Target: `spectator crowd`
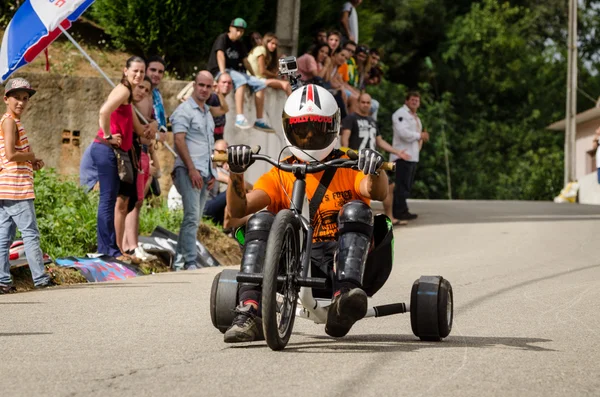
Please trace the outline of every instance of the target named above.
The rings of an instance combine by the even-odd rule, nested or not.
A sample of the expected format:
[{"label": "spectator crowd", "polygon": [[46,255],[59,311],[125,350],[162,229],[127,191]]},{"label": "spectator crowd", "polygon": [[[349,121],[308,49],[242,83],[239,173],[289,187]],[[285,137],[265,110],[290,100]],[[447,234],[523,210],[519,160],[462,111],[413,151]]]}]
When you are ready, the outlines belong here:
[{"label": "spectator crowd", "polygon": [[[99,112],[99,130],[93,142],[84,153],[80,169],[80,182],[90,191],[98,183],[100,194],[97,221],[98,253],[128,262],[136,263],[153,258],[138,242],[139,214],[144,199],[157,192],[160,172],[156,150],[158,142],[163,142],[169,127],[173,134],[177,156],[172,174],[174,184],[168,201],[179,201],[184,213],[174,265],[175,270],[196,269],[196,232],[203,216],[225,225],[226,189],[229,179],[227,164],[212,164],[210,154],[227,152],[227,143],[224,139],[225,116],[230,110],[225,97],[232,95],[235,109],[235,127],[244,130],[253,129],[273,134],[272,123],[280,123],[278,118],[269,120],[265,115],[265,88],[270,87],[290,95],[292,91],[290,82],[278,75],[279,62],[278,39],[274,33],[251,33],[249,51],[242,39],[248,27],[244,18],[234,18],[225,32],[215,38],[207,65],[178,95],[179,105],[169,117],[166,113],[160,89],[166,66],[165,60],[156,55],[145,60],[135,55],[127,60],[120,83],[109,94]],[[429,138],[417,114],[421,99],[417,92],[410,92],[392,118],[394,136],[391,144],[380,136],[378,125],[379,101],[365,92],[367,88],[381,83],[383,72],[379,64],[381,52],[360,41],[357,10],[363,0],[353,0],[344,4],[340,13],[340,30],[318,30],[310,46],[297,58],[298,72],[302,83],[319,85],[332,93],[340,109],[343,120],[340,135],[340,146],[358,151],[365,148],[386,150],[396,162],[396,175],[390,178],[390,193],[384,204],[385,211],[396,226],[417,218],[408,209],[406,200],[410,195],[421,147]],[[35,92],[26,82],[10,80],[5,90],[6,113],[3,117],[0,139],[0,187],[5,179],[16,177],[21,181],[29,180],[22,196],[0,189],[0,221],[12,226],[1,229],[0,249],[4,250],[13,238],[15,225],[24,236],[28,257],[34,257],[32,271],[36,285],[45,286],[49,283],[39,259],[39,240],[32,203],[33,181],[29,174],[43,166],[43,162],[34,156],[19,122],[20,111]],[[247,91],[255,102],[256,120],[252,124],[244,114],[244,103]],[[0,263],[0,292],[8,292],[10,284],[7,262]],[[5,137],[17,130],[20,137],[16,142]],[[23,206],[20,216],[13,215],[13,205]],[[27,171],[10,165],[27,161]]]}]

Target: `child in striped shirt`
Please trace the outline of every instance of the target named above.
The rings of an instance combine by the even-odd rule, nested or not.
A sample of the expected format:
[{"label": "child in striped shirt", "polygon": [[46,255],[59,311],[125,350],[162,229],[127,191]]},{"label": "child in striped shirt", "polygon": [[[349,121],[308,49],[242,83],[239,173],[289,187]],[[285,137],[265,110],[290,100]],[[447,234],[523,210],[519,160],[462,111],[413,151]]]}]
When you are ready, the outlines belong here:
[{"label": "child in striped shirt", "polygon": [[10,273],[9,249],[18,228],[21,232],[25,248],[26,256],[35,287],[42,288],[54,285],[50,277],[45,271],[43,256],[40,245],[40,235],[37,224],[34,204],[33,171],[41,169],[44,165],[43,161],[37,158],[29,146],[27,135],[21,124],[21,118],[30,98],[36,91],[32,89],[28,81],[22,78],[16,78],[8,81],[5,87],[4,101],[6,105],[6,112],[0,117],[0,294],[15,292]]}]

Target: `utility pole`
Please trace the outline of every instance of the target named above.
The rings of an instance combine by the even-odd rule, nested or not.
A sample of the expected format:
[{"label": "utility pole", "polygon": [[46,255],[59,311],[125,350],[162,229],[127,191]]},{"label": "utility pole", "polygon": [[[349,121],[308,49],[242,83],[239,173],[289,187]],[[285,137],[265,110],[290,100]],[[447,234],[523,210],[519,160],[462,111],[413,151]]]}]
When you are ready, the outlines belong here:
[{"label": "utility pole", "polygon": [[280,50],[281,54],[297,56],[299,31],[300,11],[301,0],[278,0],[276,23],[276,35],[278,36]]},{"label": "utility pole", "polygon": [[568,33],[568,62],[567,83],[566,118],[565,142],[564,151],[564,185],[575,180],[575,148],[576,126],[577,102],[577,76],[578,72],[577,65],[577,11],[578,7],[577,0],[569,0],[569,9],[568,16],[569,20]]}]

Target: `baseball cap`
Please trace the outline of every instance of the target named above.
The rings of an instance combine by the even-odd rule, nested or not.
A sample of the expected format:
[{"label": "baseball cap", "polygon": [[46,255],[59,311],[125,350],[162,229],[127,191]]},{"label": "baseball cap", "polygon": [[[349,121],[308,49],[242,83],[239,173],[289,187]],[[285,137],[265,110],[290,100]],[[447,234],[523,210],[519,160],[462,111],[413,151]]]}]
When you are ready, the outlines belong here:
[{"label": "baseball cap", "polygon": [[247,28],[247,24],[245,20],[242,18],[236,18],[232,20],[230,26],[246,29]]},{"label": "baseball cap", "polygon": [[36,91],[32,89],[30,83],[26,79],[22,78],[9,79],[5,86],[5,96],[14,91],[21,90],[28,92],[31,98],[36,92]]}]

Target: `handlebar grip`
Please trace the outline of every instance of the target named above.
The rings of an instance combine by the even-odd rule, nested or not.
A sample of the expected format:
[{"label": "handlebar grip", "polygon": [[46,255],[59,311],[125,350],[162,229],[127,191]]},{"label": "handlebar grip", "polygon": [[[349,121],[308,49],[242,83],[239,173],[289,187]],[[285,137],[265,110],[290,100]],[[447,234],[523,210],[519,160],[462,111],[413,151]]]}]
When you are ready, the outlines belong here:
[{"label": "handlebar grip", "polygon": [[384,162],[380,168],[381,169],[387,171],[395,171],[395,166],[396,166],[395,162]]},{"label": "handlebar grip", "polygon": [[[381,170],[390,171],[395,171],[395,162],[384,162],[380,168]],[[351,149],[347,149],[346,153],[351,160],[357,160],[358,158],[358,153]]]},{"label": "handlebar grip", "polygon": [[[211,158],[213,162],[225,162],[225,164],[228,160],[228,154],[226,153],[216,153],[212,154]],[[258,154],[262,148],[258,145],[257,145],[251,148],[251,152],[254,154]]]},{"label": "handlebar grip", "polygon": [[358,153],[352,149],[348,149],[345,153],[351,160],[357,160],[358,158]]},{"label": "handlebar grip", "polygon": [[212,161],[215,162],[226,162],[228,161],[228,157],[227,153],[216,153],[212,155]]}]

